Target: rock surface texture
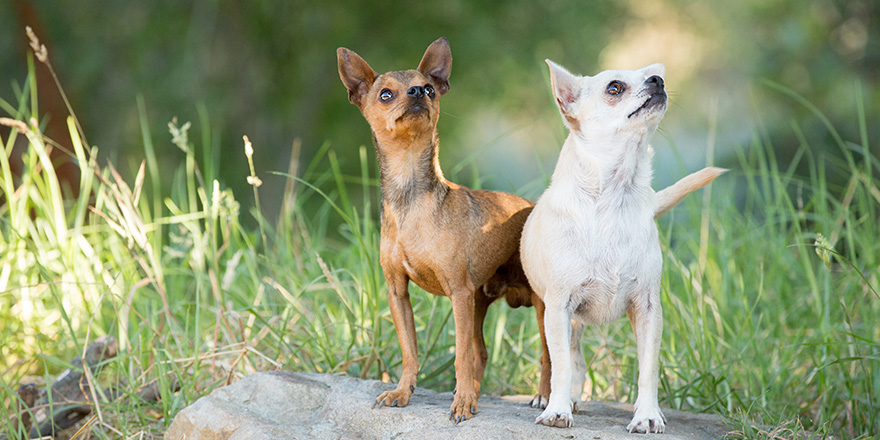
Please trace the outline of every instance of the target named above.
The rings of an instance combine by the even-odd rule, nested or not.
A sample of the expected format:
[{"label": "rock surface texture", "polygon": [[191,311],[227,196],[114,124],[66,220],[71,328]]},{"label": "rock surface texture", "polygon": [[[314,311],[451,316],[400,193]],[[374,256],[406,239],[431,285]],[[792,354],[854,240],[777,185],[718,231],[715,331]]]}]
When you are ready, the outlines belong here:
[{"label": "rock surface texture", "polygon": [[668,420],[665,434],[628,434],[624,428],[631,419],[632,405],[600,402],[586,402],[574,416],[574,427],[567,429],[552,428],[533,424],[540,411],[527,406],[529,396],[481,397],[479,411],[475,417],[456,426],[448,418],[453,393],[440,393],[418,388],[406,408],[371,408],[373,401],[382,391],[392,389],[395,385],[340,376],[275,371],[255,374],[229,386],[219,388],[178,413],[165,435],[165,439],[208,440],[230,439],[234,440],[293,439],[535,439],[578,439],[599,440],[656,438],[665,440],[721,438],[727,431],[716,416],[663,410]]}]

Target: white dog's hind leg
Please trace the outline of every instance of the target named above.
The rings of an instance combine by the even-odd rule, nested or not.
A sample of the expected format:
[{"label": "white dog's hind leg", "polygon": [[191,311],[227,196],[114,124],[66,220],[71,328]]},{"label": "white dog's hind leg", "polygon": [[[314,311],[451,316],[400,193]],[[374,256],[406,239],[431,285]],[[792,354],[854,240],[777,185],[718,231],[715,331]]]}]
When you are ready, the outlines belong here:
[{"label": "white dog's hind leg", "polygon": [[659,301],[656,297],[645,306],[633,306],[638,308],[630,311],[630,318],[636,335],[639,370],[638,383],[638,395],[634,407],[634,417],[627,427],[628,432],[649,433],[653,432],[660,433],[664,431],[666,420],[661,411],[658,404],[659,358],[659,350],[663,324],[662,319],[662,309]]},{"label": "white dog's hind leg", "polygon": [[558,427],[572,427],[572,420],[570,394],[572,378],[570,354],[571,326],[571,317],[565,306],[560,304],[552,304],[548,302],[545,309],[544,325],[551,362],[551,391],[549,401],[544,411],[536,418],[535,423]]},{"label": "white dog's hind leg", "polygon": [[584,324],[576,319],[571,319],[571,331],[570,348],[572,377],[571,400],[572,412],[576,413],[581,400],[586,374],[586,362],[582,350],[581,340],[583,332]]}]

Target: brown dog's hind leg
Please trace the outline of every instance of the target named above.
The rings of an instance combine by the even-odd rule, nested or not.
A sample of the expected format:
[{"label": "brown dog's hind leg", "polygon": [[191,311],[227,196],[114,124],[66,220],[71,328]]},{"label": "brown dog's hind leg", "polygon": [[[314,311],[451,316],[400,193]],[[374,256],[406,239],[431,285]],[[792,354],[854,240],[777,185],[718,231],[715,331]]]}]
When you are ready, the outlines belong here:
[{"label": "brown dog's hind leg", "polygon": [[551,388],[550,382],[551,376],[551,368],[549,352],[544,327],[544,303],[538,295],[532,292],[531,297],[531,301],[535,308],[539,330],[542,348],[541,357],[541,368],[539,390],[530,403],[530,407],[544,409],[549,399]]},{"label": "brown dog's hind leg", "polygon": [[494,299],[485,295],[482,289],[478,289],[474,299],[474,333],[473,337],[474,345],[474,385],[478,396],[481,395],[481,385],[484,375],[488,357],[488,351],[485,342],[483,331],[484,320],[489,307]]},{"label": "brown dog's hind leg", "polygon": [[389,289],[388,296],[389,305],[402,353],[403,369],[398,385],[395,390],[383,392],[374,402],[373,407],[392,406],[402,407],[407,406],[410,398],[414,392],[419,368],[414,320],[413,313],[408,291],[408,280],[405,276],[397,275],[390,271],[386,271],[386,281]]},{"label": "brown dog's hind leg", "polygon": [[627,309],[626,314],[631,324],[634,334],[636,340],[638,340],[638,333],[637,326],[633,312],[632,308],[628,308],[630,309]]}]

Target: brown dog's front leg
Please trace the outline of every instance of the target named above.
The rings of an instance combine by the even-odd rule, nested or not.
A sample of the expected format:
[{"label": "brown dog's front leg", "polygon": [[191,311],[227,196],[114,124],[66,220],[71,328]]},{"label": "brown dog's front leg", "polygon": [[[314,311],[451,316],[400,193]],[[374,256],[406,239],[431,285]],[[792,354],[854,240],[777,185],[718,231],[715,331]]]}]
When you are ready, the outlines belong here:
[{"label": "brown dog's front leg", "polygon": [[544,303],[536,293],[532,292],[531,297],[531,301],[535,308],[539,330],[542,348],[541,357],[541,368],[539,390],[530,403],[530,407],[544,409],[548,403],[551,390],[551,367],[549,351],[547,345],[547,341],[544,329]]},{"label": "brown dog's front leg", "polygon": [[474,333],[474,312],[475,306],[474,301],[476,289],[452,289],[452,295],[453,315],[455,324],[456,342],[455,362],[456,386],[450,417],[457,424],[464,420],[470,419],[476,412],[479,395],[475,389],[473,341]]},{"label": "brown dog's front leg", "polygon": [[419,366],[417,350],[416,335],[413,313],[408,291],[408,279],[404,276],[392,274],[386,274],[386,281],[388,285],[388,299],[391,313],[401,348],[403,361],[403,370],[396,390],[383,392],[376,400],[372,407],[393,406],[401,407],[407,406],[410,398],[415,390]]}]

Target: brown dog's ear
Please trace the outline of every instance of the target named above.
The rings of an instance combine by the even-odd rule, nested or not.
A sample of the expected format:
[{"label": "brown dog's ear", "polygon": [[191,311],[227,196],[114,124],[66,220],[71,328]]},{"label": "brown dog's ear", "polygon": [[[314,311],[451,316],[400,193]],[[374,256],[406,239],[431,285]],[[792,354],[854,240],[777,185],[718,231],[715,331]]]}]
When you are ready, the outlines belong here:
[{"label": "brown dog's ear", "polygon": [[567,121],[576,115],[571,114],[573,104],[578,100],[580,91],[578,84],[577,77],[568,72],[566,69],[548,59],[545,60],[550,70],[551,87],[555,99],[560,111]]},{"label": "brown dog's ear", "polygon": [[377,75],[364,59],[354,52],[346,48],[341,47],[337,49],[338,67],[340,77],[348,92],[350,102],[360,107],[362,104],[364,96],[368,93]]},{"label": "brown dog's ear", "polygon": [[451,71],[452,59],[451,50],[448,41],[444,36],[434,41],[427,49],[418,67],[419,71],[433,80],[438,93],[442,96],[449,91],[449,78]]}]

